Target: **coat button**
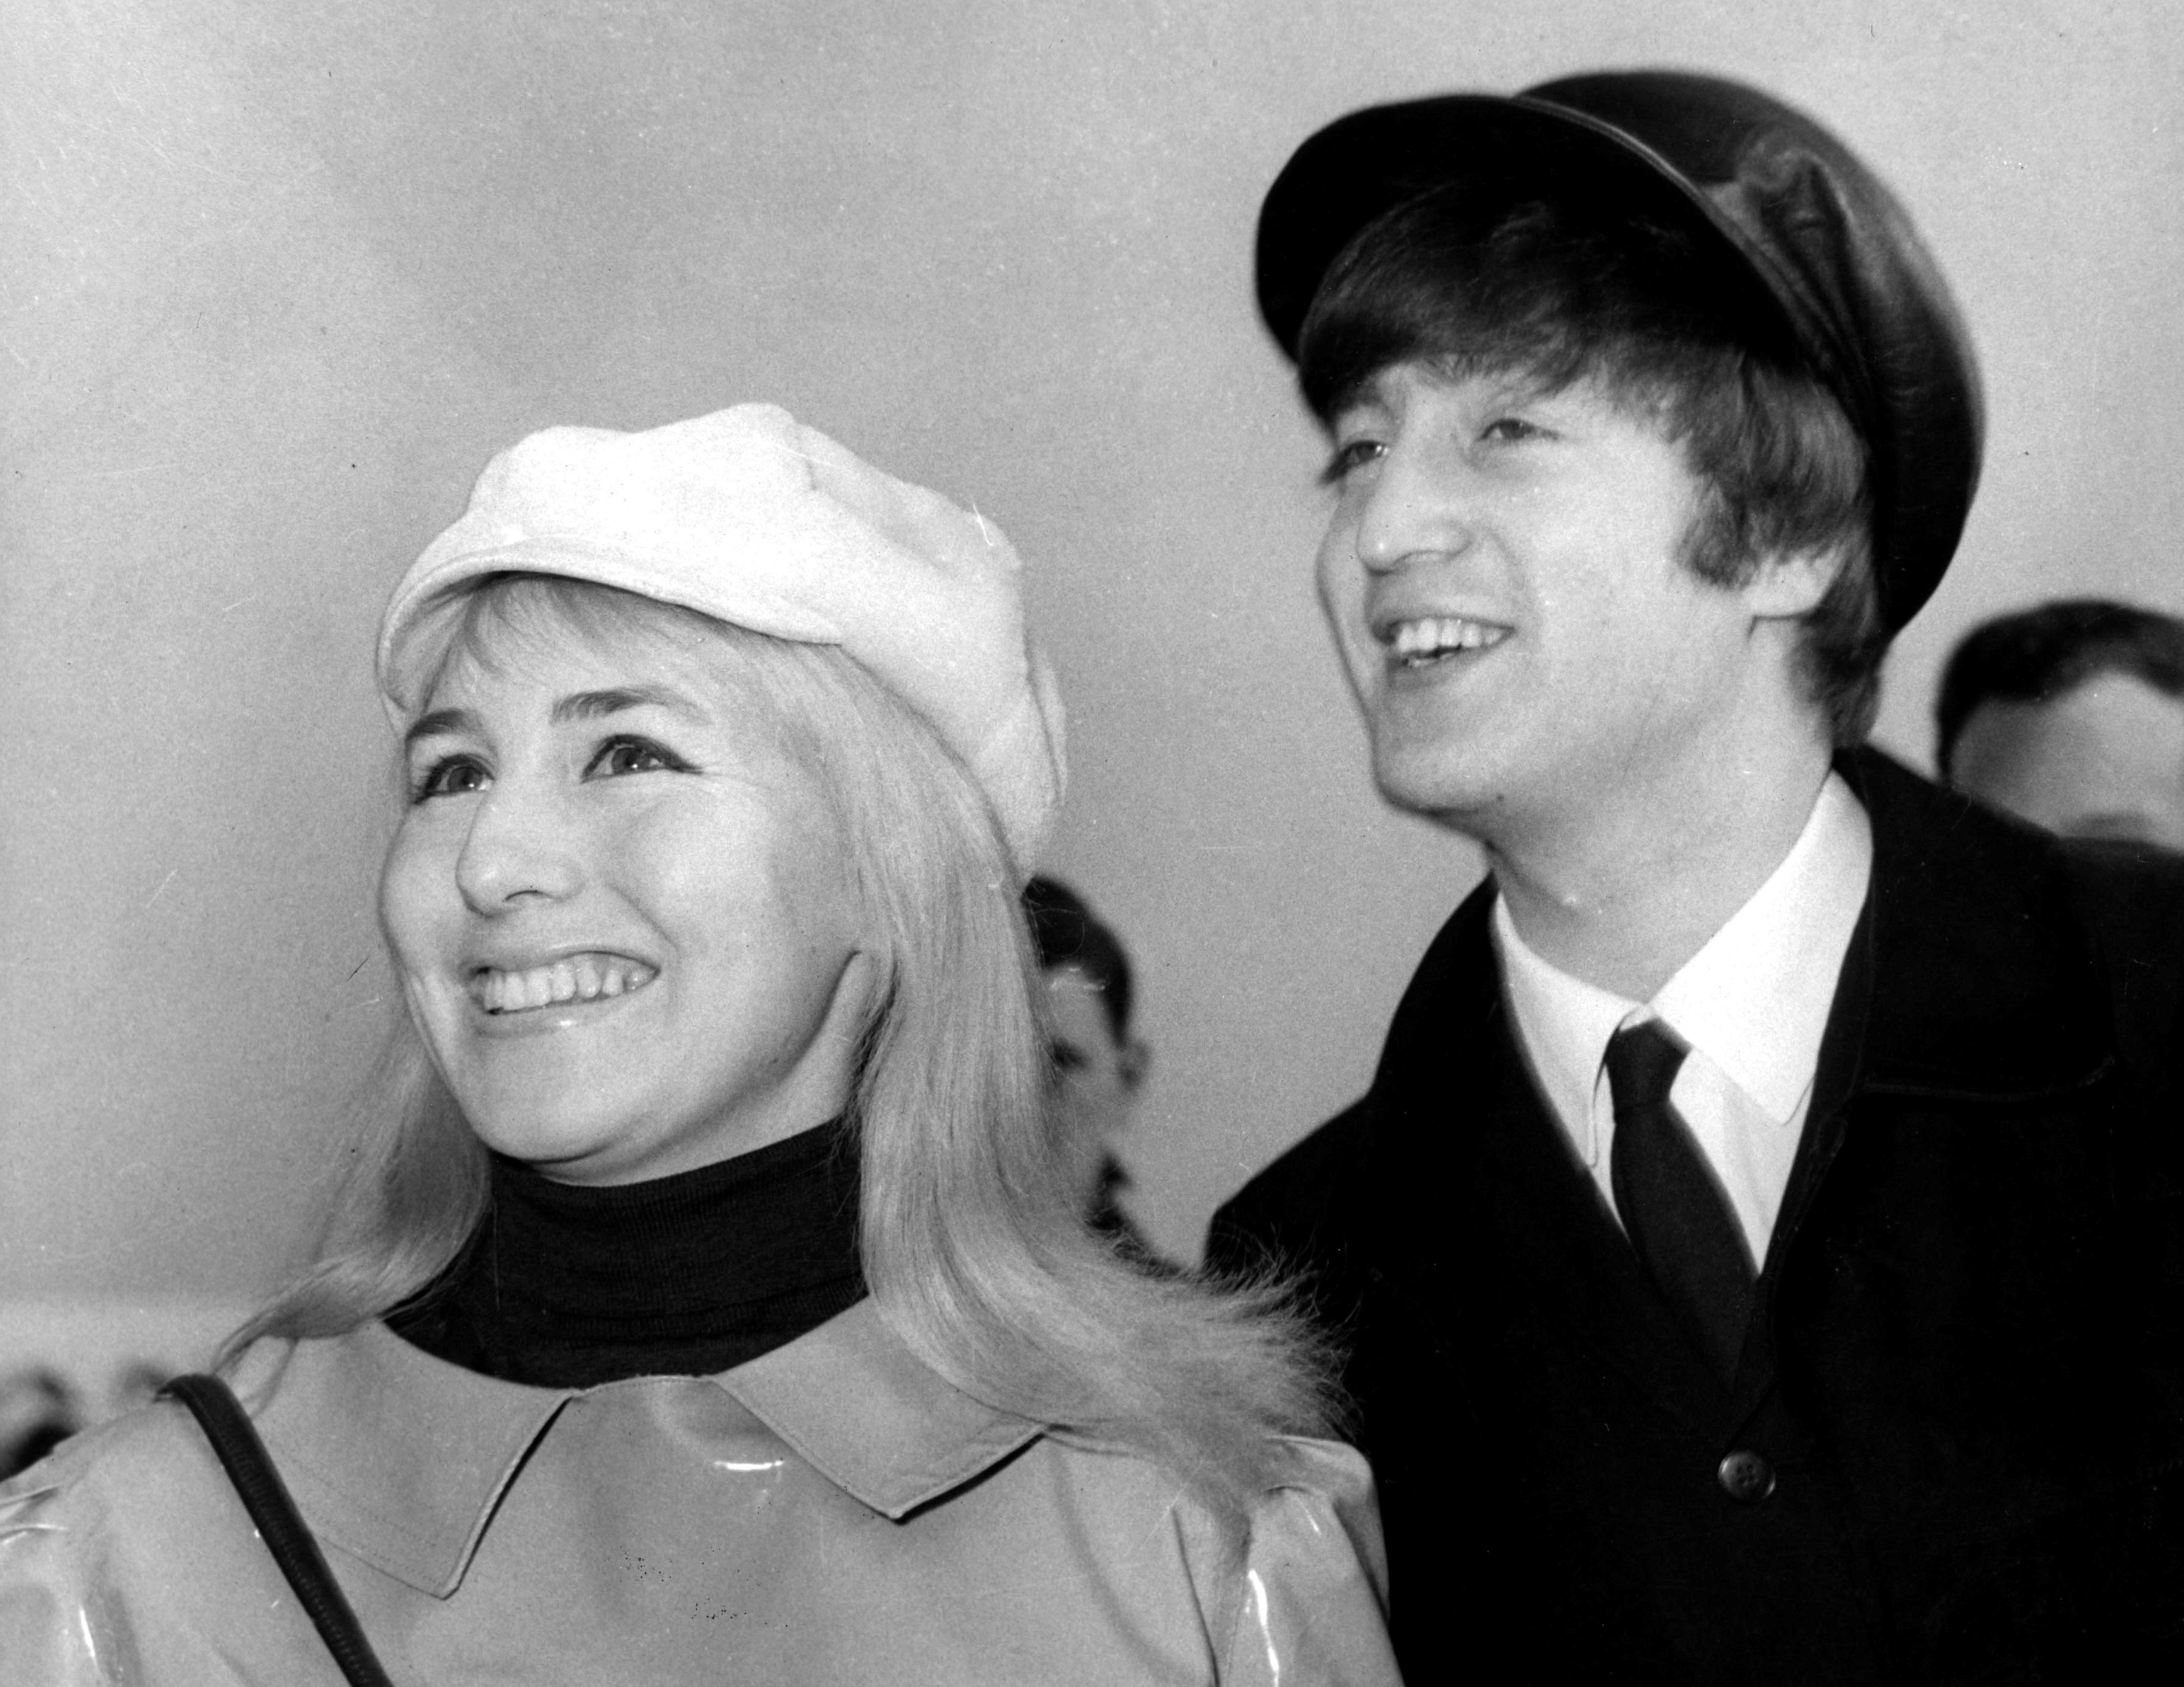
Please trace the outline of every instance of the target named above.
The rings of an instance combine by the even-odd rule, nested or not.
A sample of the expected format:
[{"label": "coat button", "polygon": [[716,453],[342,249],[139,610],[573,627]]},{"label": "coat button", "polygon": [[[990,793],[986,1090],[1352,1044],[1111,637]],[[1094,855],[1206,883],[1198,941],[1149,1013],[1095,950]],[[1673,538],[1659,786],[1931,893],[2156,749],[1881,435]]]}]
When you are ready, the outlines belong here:
[{"label": "coat button", "polygon": [[1754,1504],[1767,1498],[1774,1491],[1776,1478],[1773,1467],[1764,1457],[1753,1450],[1740,1449],[1729,1453],[1721,1460],[1716,1473],[1719,1484],[1729,1496],[1742,1504]]}]

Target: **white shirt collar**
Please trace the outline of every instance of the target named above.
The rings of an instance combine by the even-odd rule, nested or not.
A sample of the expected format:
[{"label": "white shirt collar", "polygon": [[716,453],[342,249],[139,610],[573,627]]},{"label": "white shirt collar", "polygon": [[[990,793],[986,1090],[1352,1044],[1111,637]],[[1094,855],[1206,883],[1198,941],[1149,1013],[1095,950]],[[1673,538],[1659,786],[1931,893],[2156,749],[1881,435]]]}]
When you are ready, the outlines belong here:
[{"label": "white shirt collar", "polygon": [[[1864,901],[1872,856],[1871,827],[1864,810],[1838,776],[1830,774],[1799,836],[1770,877],[1646,1006],[1709,1059],[1773,1122],[1785,1127],[1802,1120],[1844,953]],[[1595,1094],[1608,1038],[1642,1005],[1562,972],[1524,944],[1503,901],[1497,900],[1492,924],[1512,1005],[1546,1098],[1589,1164],[1598,1162],[1593,1127]]]},{"label": "white shirt collar", "polygon": [[1873,855],[1868,816],[1841,778],[1830,773],[1805,826],[1786,858],[1756,893],[1667,983],[1650,1004],[1661,1019],[1710,1059],[1775,1122],[1786,1125],[1797,1114],[1811,1085],[1844,954],[1864,902]]},{"label": "white shirt collar", "polygon": [[1624,1020],[1640,1010],[1636,1003],[1557,969],[1531,950],[1517,933],[1505,899],[1496,898],[1492,924],[1511,1007],[1546,1100],[1587,1165],[1597,1164],[1601,1150],[1593,1123],[1595,1089],[1608,1041]]}]

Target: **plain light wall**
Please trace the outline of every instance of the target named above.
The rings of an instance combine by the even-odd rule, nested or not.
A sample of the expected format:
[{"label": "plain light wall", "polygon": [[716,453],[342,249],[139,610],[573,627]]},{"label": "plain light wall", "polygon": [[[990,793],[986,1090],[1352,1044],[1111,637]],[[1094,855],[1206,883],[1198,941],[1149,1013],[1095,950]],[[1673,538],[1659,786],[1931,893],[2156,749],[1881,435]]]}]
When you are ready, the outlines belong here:
[{"label": "plain light wall", "polygon": [[1415,957],[1478,870],[1465,845],[1381,810],[1310,593],[1319,445],[1253,313],[1249,258],[1258,196],[1299,139],[1356,104],[1457,86],[1507,89],[1577,69],[1670,63],[1751,78],[1821,114],[1895,182],[1957,284],[1985,360],[1992,423],[1986,479],[1955,571],[1894,658],[1881,738],[1921,762],[1935,667],[1974,618],[2056,590],[2111,592],[2184,609],[2175,557],[2184,445],[2178,8],[2159,1],[1602,0],[883,4],[829,0],[381,0],[368,8],[300,8],[276,0],[0,0],[0,1294],[257,1292],[292,1255],[333,1163],[337,1118],[389,1011],[370,899],[392,807],[367,651],[381,599],[493,449],[548,422],[647,426],[754,397],[777,399],[885,466],[975,503],[1016,538],[1070,699],[1074,784],[1051,867],[1087,891],[1134,949],[1156,1064],[1135,1162],[1155,1238],[1190,1253],[1212,1205],[1285,1143],[1358,1092]]}]

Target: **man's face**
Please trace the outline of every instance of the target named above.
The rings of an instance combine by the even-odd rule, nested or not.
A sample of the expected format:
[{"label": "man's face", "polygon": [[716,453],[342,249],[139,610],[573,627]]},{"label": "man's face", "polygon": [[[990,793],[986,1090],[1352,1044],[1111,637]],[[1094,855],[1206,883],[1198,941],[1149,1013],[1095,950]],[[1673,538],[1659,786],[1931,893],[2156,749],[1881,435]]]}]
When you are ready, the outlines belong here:
[{"label": "man's face", "polygon": [[1544,396],[1517,376],[1447,380],[1414,363],[1384,370],[1331,420],[1336,503],[1318,562],[1320,595],[1370,732],[1377,782],[1388,799],[1495,843],[1515,828],[1584,815],[1605,796],[1644,790],[1671,761],[1685,765],[1720,742],[1754,678],[1753,614],[1739,591],[1700,581],[1680,555],[1702,489],[1680,446],[1585,382]]},{"label": "man's face", "polygon": [[1145,1061],[1142,1047],[1116,1036],[1100,987],[1078,966],[1067,964],[1046,971],[1047,1015],[1061,1127],[1069,1147],[1073,1179],[1082,1200],[1095,1193],[1101,1167],[1132,1122]]},{"label": "man's face", "polygon": [[2184,850],[2184,703],[2124,672],[2097,674],[2059,698],[2041,704],[1992,700],[1975,710],[1955,743],[1951,759],[1952,782],[1970,795],[2065,836],[2135,839]]}]

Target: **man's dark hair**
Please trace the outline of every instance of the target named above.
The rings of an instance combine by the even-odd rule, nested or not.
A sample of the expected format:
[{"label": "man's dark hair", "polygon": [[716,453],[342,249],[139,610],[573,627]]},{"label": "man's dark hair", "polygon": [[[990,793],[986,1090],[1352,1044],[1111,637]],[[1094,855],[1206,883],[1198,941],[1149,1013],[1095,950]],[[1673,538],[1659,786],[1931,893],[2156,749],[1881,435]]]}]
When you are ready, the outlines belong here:
[{"label": "man's dark hair", "polygon": [[1451,184],[1399,205],[1361,231],[1329,268],[1299,333],[1298,375],[1308,404],[1327,423],[1367,381],[1394,363],[1418,360],[1454,379],[1508,372],[1552,392],[1587,381],[1680,443],[1706,492],[1685,544],[1685,560],[1702,579],[1728,587],[1745,582],[1767,556],[1837,550],[1843,560],[1835,582],[1803,623],[1800,676],[1839,744],[1861,742],[1871,727],[1889,633],[1881,619],[1873,572],[1866,447],[1840,404],[1811,369],[1757,281],[1702,249],[1691,234],[1670,222],[1574,193],[1549,201]]},{"label": "man's dark hair", "polygon": [[1065,883],[1036,874],[1026,882],[1021,895],[1041,971],[1075,966],[1097,990],[1117,1044],[1127,1041],[1133,998],[1132,972],[1128,958],[1114,933],[1094,915],[1082,898]]},{"label": "man's dark hair", "polygon": [[2184,697],[2184,620],[2108,599],[2074,599],[2053,600],[1982,622],[1959,641],[1946,665],[1936,704],[1936,762],[1944,779],[1949,779],[1954,749],[1964,727],[1977,709],[1988,701],[2042,703],[2062,697],[2099,674],[2114,671],[2137,678],[2169,696]]}]

